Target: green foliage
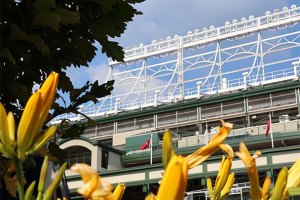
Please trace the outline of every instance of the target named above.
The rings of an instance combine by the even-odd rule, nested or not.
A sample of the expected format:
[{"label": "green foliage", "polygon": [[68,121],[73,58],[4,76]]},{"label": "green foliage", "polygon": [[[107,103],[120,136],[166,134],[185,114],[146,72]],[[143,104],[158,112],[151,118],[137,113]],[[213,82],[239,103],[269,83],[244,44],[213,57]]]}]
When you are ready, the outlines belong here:
[{"label": "green foliage", "polygon": [[[72,81],[65,72],[70,67],[77,67],[84,66],[88,67],[88,63],[95,57],[97,49],[96,44],[100,43],[102,52],[105,53],[114,60],[122,61],[124,57],[123,48],[116,42],[112,41],[114,37],[119,37],[125,30],[128,22],[132,20],[134,16],[142,14],[134,8],[133,4],[142,2],[144,0],[86,0],[82,1],[72,0],[1,0],[0,7],[0,100],[7,110],[14,112],[18,121],[28,99],[32,93],[32,89],[35,83],[40,84],[44,81],[50,72],[55,71],[59,74],[59,84],[58,89],[64,94],[63,96],[57,95],[64,104],[60,104],[54,103],[53,108],[54,111],[47,121],[61,114],[68,113],[82,114],[79,111],[79,105],[90,101],[97,103],[97,99],[110,94],[113,88],[113,80],[100,85],[97,81],[93,83],[87,82],[82,87],[74,88]],[[84,127],[75,126],[71,126],[58,133],[62,138],[73,137],[77,137],[83,133]],[[43,150],[43,153],[55,156],[61,161],[64,157],[64,153],[55,142],[51,142],[47,151]],[[2,178],[7,171],[7,163],[5,158],[0,157],[0,178]],[[87,118],[89,123],[94,123],[91,119]],[[66,95],[70,99],[64,99]]]},{"label": "green foliage", "polygon": [[97,99],[109,94],[113,88],[113,82],[108,82],[104,84],[100,85],[96,82],[92,83],[88,82],[80,88],[74,88],[72,81],[66,74],[65,70],[71,67],[87,66],[95,56],[97,50],[96,43],[99,42],[101,46],[101,51],[105,53],[114,60],[122,61],[124,57],[123,48],[116,42],[112,41],[113,38],[118,37],[125,31],[128,22],[132,20],[134,16],[142,14],[134,8],[133,4],[143,2],[140,0],[132,0],[128,1],[118,0],[88,0],[84,1],[70,0],[1,0],[0,25],[0,33],[1,37],[0,54],[0,97],[1,101],[7,109],[19,114],[20,110],[25,104],[31,93],[31,89],[35,83],[40,84],[50,71],[55,71],[60,74],[59,89],[70,96],[71,101],[70,105],[60,106],[56,105],[55,112],[52,117],[56,116],[63,113],[77,112],[79,105],[88,101],[97,102]]}]

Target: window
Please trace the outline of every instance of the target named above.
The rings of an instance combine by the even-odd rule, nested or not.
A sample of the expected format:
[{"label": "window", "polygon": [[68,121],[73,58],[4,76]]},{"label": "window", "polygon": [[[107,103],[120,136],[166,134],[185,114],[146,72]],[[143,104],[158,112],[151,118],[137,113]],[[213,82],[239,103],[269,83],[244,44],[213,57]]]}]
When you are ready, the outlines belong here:
[{"label": "window", "polygon": [[101,167],[107,169],[108,168],[108,164],[109,152],[106,150],[102,148],[102,154],[101,163]]}]

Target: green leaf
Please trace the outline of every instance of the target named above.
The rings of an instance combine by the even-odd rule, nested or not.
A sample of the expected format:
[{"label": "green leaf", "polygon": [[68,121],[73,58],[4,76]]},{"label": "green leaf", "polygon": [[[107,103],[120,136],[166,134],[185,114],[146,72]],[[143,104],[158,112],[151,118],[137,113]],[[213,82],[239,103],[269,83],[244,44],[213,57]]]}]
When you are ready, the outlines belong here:
[{"label": "green leaf", "polygon": [[35,10],[36,12],[47,11],[51,10],[51,9],[56,7],[55,0],[37,0],[35,3]]},{"label": "green leaf", "polygon": [[110,95],[111,93],[111,92],[113,89],[114,80],[111,80],[106,83],[100,85],[99,86],[98,81],[96,81],[94,82],[91,88],[90,93],[98,98],[105,97],[103,96]]},{"label": "green leaf", "polygon": [[106,53],[108,57],[110,57],[114,60],[121,62],[124,60],[124,54],[123,49],[122,47],[118,45],[118,42],[114,42],[106,40],[102,40],[100,41],[103,46],[102,47],[102,53]]},{"label": "green leaf", "polygon": [[40,35],[36,34],[28,34],[20,29],[19,26],[15,25],[16,24],[11,24],[11,39],[14,40],[21,40],[29,42],[34,44],[37,49],[45,55],[50,53],[50,50],[43,40]]},{"label": "green leaf", "polygon": [[[66,154],[65,150],[61,149],[60,148],[56,143],[52,142],[50,142],[48,147],[49,153],[53,156],[57,158],[59,163],[62,164],[66,158]],[[55,162],[56,164],[58,163],[56,162]]]},{"label": "green leaf", "polygon": [[34,17],[32,21],[32,25],[36,26],[39,25],[43,26],[47,26],[51,28],[57,32],[59,31],[59,25],[61,20],[61,16],[57,14],[47,11],[43,11],[34,16]]},{"label": "green leaf", "polygon": [[68,9],[60,8],[56,8],[54,12],[61,16],[61,24],[66,25],[70,24],[74,25],[79,23],[80,21],[79,13],[67,10]]},{"label": "green leaf", "polygon": [[14,66],[16,62],[15,60],[8,49],[6,48],[5,48],[1,50],[0,53],[0,57],[7,58]]},{"label": "green leaf", "polygon": [[10,94],[10,95],[14,96],[18,96],[20,102],[26,102],[28,100],[29,96],[28,91],[29,91],[27,87],[22,83],[16,80],[11,80],[7,82],[6,83],[6,87],[7,87]]},{"label": "green leaf", "polygon": [[69,127],[62,130],[61,131],[61,138],[64,139],[71,138],[75,138],[80,137],[83,133],[85,129],[85,127],[81,125],[74,124],[70,126]]},{"label": "green leaf", "polygon": [[95,54],[96,56],[95,51],[98,49],[90,43],[91,42],[85,39],[78,39],[80,40],[76,41],[77,43],[78,49],[80,53],[85,60],[91,61],[94,58]]},{"label": "green leaf", "polygon": [[70,91],[74,89],[72,82],[68,76],[67,77],[66,72],[60,72],[59,75],[59,81],[58,85],[59,83],[58,88],[59,88],[63,91],[61,92],[66,92]]}]

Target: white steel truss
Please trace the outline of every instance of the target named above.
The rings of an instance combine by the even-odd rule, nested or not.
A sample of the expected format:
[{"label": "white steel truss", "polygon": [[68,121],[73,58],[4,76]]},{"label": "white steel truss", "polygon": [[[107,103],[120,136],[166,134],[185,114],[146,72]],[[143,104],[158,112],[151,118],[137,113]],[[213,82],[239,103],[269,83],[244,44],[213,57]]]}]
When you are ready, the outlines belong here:
[{"label": "white steel truss", "polygon": [[[125,50],[125,63],[110,61],[110,70],[107,80],[111,79],[115,80],[113,95],[99,100],[101,102],[96,106],[91,104],[82,108],[81,112],[91,117],[113,114],[126,110],[140,109],[151,106],[194,98],[231,92],[276,82],[298,79],[300,55],[300,31],[298,23],[300,19],[300,8],[294,5],[289,9],[285,7],[282,11],[266,12],[265,16],[255,18],[251,15],[248,19],[244,18],[239,22],[235,21],[231,24],[227,22],[222,27],[206,29],[202,31],[189,32],[184,36],[169,37],[165,40],[147,45]],[[75,115],[59,116],[56,121],[65,118],[76,120],[81,118]]]}]

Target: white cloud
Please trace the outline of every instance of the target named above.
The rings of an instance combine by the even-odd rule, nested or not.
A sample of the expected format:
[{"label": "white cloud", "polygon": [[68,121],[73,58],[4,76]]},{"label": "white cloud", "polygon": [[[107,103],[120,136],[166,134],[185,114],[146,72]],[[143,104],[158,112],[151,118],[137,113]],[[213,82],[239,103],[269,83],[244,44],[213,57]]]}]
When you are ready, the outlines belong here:
[{"label": "white cloud", "polygon": [[[188,31],[198,29],[200,30],[204,27],[208,27],[213,24],[216,27],[223,26],[226,21],[232,21],[234,18],[239,20],[243,17],[249,17],[250,15],[259,16],[263,15],[267,10],[272,11],[277,8],[281,10],[285,6],[289,7],[293,4],[299,4],[298,0],[288,0],[284,1],[280,0],[190,0],[186,1],[178,0],[146,0],[146,1],[135,5],[137,9],[143,12],[143,15],[136,16],[133,21],[129,23],[125,32],[117,41],[124,47],[138,45],[141,43],[148,44],[153,40],[160,40],[168,36],[181,35],[185,35]],[[84,68],[79,71],[76,69],[67,70],[75,84],[81,85],[88,80],[93,81],[98,80],[100,84],[105,82],[109,71],[106,57],[99,50],[96,57],[92,62],[90,68]],[[134,84],[129,84],[115,88],[113,94],[127,93],[132,90]],[[152,80],[148,87],[154,88],[166,85],[166,81],[157,78]],[[143,84],[139,83],[134,89],[134,91],[139,91],[143,90]],[[97,47],[101,48],[97,43]]]},{"label": "white cloud", "polygon": [[128,46],[138,45],[140,43],[151,43],[152,40],[158,40],[161,38],[165,38],[168,36],[181,35],[185,35],[188,31],[196,29],[201,29],[205,26],[211,26],[209,25],[220,26],[224,25],[225,21],[231,21],[234,19],[240,19],[243,17],[249,17],[250,15],[259,16],[264,15],[265,11],[269,10],[280,9],[285,6],[289,6],[296,1],[268,0],[225,0],[190,0],[186,1],[172,0],[146,0],[146,1],[136,6],[137,9],[143,12],[143,15],[137,16],[129,24],[126,31],[118,41],[125,47]]}]

